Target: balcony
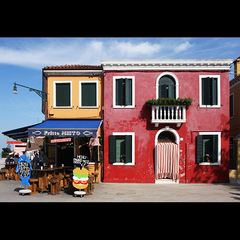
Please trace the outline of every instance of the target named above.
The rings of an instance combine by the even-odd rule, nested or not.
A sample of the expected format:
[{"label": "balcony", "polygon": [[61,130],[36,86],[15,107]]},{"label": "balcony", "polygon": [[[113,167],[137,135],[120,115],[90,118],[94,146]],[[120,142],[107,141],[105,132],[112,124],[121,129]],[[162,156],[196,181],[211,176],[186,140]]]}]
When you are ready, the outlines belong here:
[{"label": "balcony", "polygon": [[151,123],[154,123],[156,128],[157,127],[158,127],[160,123],[176,123],[178,128],[179,127],[180,127],[182,123],[186,122],[186,105],[152,105],[152,116]]}]

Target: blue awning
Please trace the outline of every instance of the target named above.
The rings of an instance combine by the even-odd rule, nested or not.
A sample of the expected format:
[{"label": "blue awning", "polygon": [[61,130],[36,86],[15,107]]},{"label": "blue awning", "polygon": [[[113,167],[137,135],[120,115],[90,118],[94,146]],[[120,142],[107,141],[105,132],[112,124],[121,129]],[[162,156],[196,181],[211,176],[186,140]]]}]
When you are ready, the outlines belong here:
[{"label": "blue awning", "polygon": [[102,120],[97,119],[83,120],[68,120],[64,119],[66,120],[48,120],[42,123],[28,129],[28,136],[33,136],[37,137],[38,136],[64,136],[77,137],[77,136],[81,137],[88,136],[86,137],[95,136],[100,125],[102,121]]}]

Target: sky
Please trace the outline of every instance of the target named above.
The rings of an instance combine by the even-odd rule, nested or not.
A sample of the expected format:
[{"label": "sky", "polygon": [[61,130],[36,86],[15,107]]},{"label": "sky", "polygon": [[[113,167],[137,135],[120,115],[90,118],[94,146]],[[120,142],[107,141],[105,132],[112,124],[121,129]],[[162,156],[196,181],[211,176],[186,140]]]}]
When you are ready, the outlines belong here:
[{"label": "sky", "polygon": [[[41,90],[42,86],[42,68],[49,66],[71,64],[96,65],[101,65],[101,60],[116,59],[234,59],[240,56],[240,38],[0,38],[0,151],[7,146],[6,141],[14,140],[1,134],[2,132],[42,122],[45,118],[41,111],[41,99],[36,93],[22,87],[17,87],[19,94],[12,94],[14,82],[30,87]],[[234,76],[230,73],[229,77],[230,81]],[[233,66],[230,71],[233,72]],[[13,151],[13,144],[11,148]]]}]

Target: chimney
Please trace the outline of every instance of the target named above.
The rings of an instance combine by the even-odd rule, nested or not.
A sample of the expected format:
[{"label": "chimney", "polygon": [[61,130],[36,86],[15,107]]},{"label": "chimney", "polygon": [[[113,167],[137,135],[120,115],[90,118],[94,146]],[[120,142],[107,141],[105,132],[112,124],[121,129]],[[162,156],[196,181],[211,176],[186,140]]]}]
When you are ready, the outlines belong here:
[{"label": "chimney", "polygon": [[238,76],[239,74],[240,76],[240,57],[239,57],[235,60],[234,60],[233,64],[234,62],[234,78]]}]

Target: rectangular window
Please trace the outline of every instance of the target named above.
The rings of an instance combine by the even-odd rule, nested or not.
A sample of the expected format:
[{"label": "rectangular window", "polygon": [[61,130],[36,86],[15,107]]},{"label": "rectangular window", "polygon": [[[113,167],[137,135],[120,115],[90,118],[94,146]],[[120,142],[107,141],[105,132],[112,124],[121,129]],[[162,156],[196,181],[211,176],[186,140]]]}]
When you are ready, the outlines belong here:
[{"label": "rectangular window", "polygon": [[234,94],[232,94],[234,93],[230,94],[230,118],[233,118],[234,116]]},{"label": "rectangular window", "polygon": [[80,81],[79,87],[80,89],[79,93],[80,91],[79,102],[80,100],[79,106],[82,107],[90,108],[94,107],[98,107],[98,82],[96,81]]},{"label": "rectangular window", "polygon": [[134,165],[135,163],[134,148],[135,150],[135,142],[134,138],[135,134],[133,133],[112,133],[114,134],[109,136],[109,163],[111,163],[114,165]]},{"label": "rectangular window", "polygon": [[54,81],[54,107],[59,108],[70,108],[72,107],[71,98],[72,98],[71,93],[71,82],[60,82]]},{"label": "rectangular window", "polygon": [[199,96],[200,100],[200,107],[220,107],[220,76],[218,75],[209,75],[211,76],[205,75],[200,75],[199,78],[199,84],[200,92]]},{"label": "rectangular window", "polygon": [[135,77],[133,76],[129,77],[113,77],[113,107],[116,108],[134,108],[135,106]]},{"label": "rectangular window", "polygon": [[220,165],[221,163],[221,133],[219,132],[200,132],[198,136],[196,138],[196,151],[197,155],[196,159],[197,163],[201,164],[202,165]]}]

